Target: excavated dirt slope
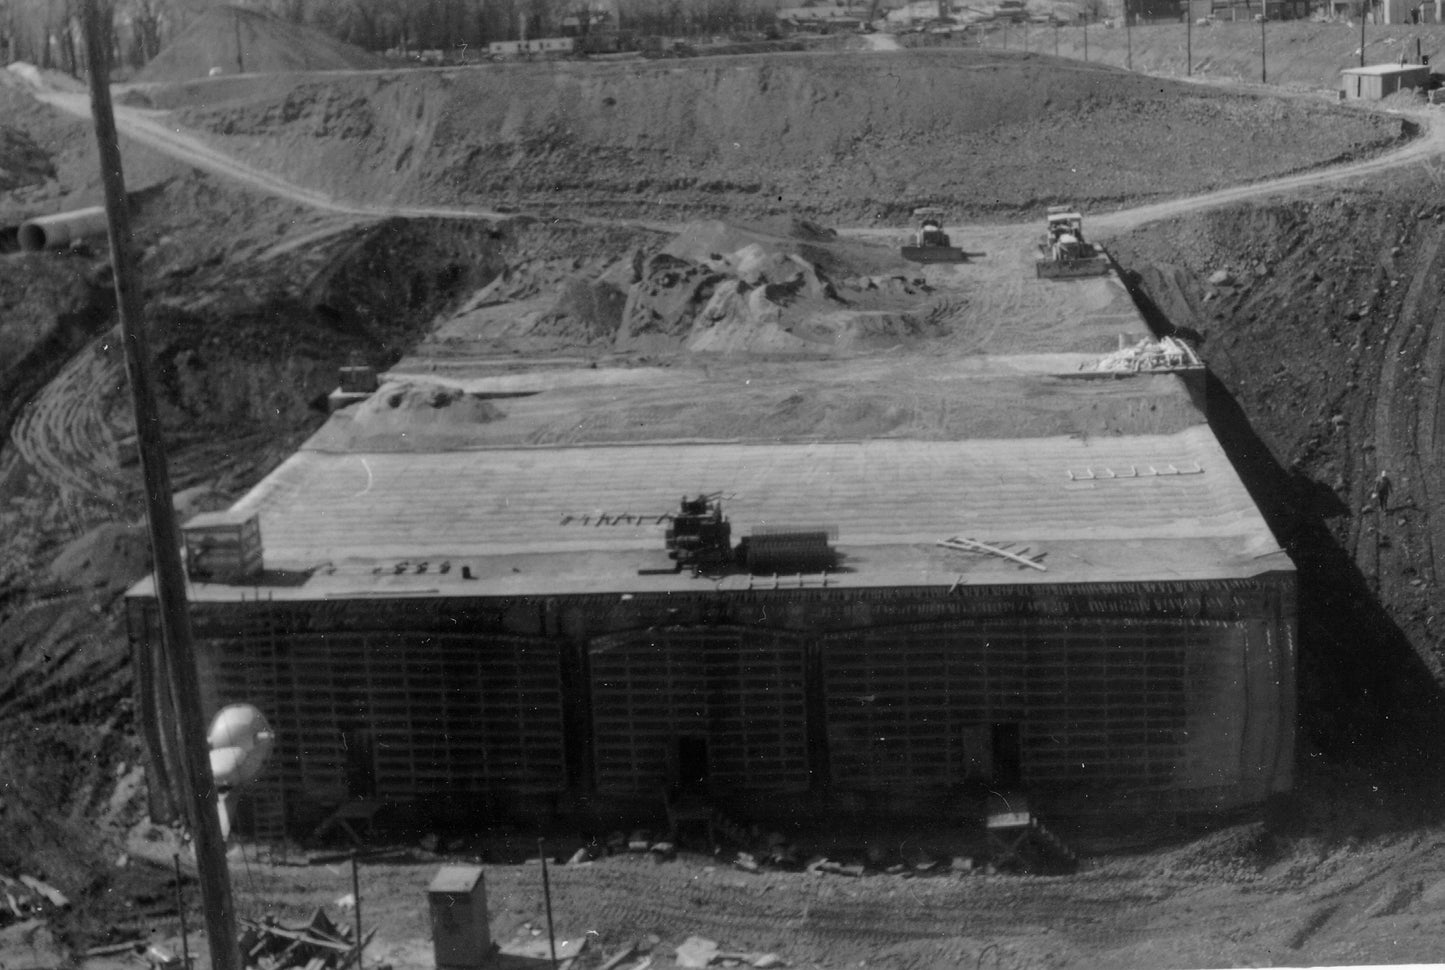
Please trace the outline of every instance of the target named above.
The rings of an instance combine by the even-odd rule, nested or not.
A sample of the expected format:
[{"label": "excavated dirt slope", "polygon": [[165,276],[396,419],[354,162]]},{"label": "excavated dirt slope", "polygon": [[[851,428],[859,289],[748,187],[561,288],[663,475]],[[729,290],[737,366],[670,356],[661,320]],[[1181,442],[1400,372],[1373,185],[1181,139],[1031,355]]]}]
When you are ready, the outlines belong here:
[{"label": "excavated dirt slope", "polygon": [[1235,460],[1300,570],[1303,710],[1317,740],[1348,746],[1362,732],[1390,733],[1388,724],[1433,713],[1435,683],[1445,682],[1445,615],[1441,615],[1439,579],[1445,564],[1445,526],[1440,513],[1445,481],[1440,440],[1445,430],[1445,312],[1439,283],[1445,266],[1445,206],[1440,205],[1441,173],[1430,169],[1398,177],[1387,189],[1314,193],[1304,199],[1256,207],[1237,207],[1150,227],[1115,243],[1116,258],[1139,274],[1140,287],[1172,323],[1202,335],[1202,350],[1220,384],[1221,419],[1228,422],[1231,397],[1259,436],[1225,431]]},{"label": "excavated dirt slope", "polygon": [[699,59],[683,68],[668,62],[596,64],[565,62],[367,76],[200,84],[148,93],[155,106],[179,108],[182,123],[206,131],[217,145],[337,198],[520,205],[550,212],[679,219],[792,212],[853,224],[905,220],[917,205],[940,202],[972,215],[1035,213],[1049,202],[1070,201],[1092,208],[1137,202],[1275,175],[1378,151],[1402,136],[1400,121],[1312,102],[1285,102],[1188,86],[1091,65],[1007,52],[957,50],[880,53],[824,53]]}]

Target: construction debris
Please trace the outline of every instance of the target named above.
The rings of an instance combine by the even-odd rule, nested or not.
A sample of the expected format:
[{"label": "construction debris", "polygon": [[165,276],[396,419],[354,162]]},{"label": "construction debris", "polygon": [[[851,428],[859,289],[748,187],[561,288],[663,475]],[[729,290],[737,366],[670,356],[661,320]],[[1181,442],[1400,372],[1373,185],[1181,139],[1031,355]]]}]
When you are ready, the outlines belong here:
[{"label": "construction debris", "polygon": [[46,915],[50,911],[69,907],[69,899],[58,890],[39,879],[26,875],[13,879],[0,874],[0,926]]},{"label": "construction debris", "polygon": [[1048,571],[1041,561],[1045,557],[1045,553],[1035,553],[1031,555],[1028,547],[1015,551],[1011,549],[1012,543],[985,542],[961,536],[955,536],[935,542],[937,546],[954,551],[996,556],[1039,571]]},{"label": "construction debris", "polygon": [[[344,970],[357,960],[359,950],[351,933],[335,924],[319,907],[306,924],[299,926],[285,926],[269,917],[262,920],[241,919],[242,928],[238,944],[245,965],[260,970],[285,970],[290,967],[305,970]],[[374,927],[361,941],[362,950],[376,932]]]},{"label": "construction debris", "polygon": [[685,968],[705,968],[712,965],[727,966],[747,966],[757,968],[777,968],[787,964],[775,953],[723,951],[715,941],[692,935],[676,948],[675,958],[677,966]]},{"label": "construction debris", "polygon": [[1204,364],[1189,344],[1172,337],[1153,338],[1146,337],[1131,345],[1126,344],[1124,336],[1120,334],[1119,349],[1105,356],[1092,365],[1083,365],[1080,370],[1088,374],[1123,375],[1137,373],[1164,373],[1204,370]]}]

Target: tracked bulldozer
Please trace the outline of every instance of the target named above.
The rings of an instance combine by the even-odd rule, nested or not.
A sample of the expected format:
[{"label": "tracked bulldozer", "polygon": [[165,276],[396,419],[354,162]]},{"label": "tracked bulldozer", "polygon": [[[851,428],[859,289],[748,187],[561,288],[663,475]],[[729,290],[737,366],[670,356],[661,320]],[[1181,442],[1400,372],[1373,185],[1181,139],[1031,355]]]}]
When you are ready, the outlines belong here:
[{"label": "tracked bulldozer", "polygon": [[904,246],[901,251],[903,258],[916,263],[950,263],[967,262],[968,256],[962,248],[953,246],[942,225],[943,209],[936,207],[924,207],[914,210],[914,215],[920,219],[920,228],[914,235],[912,245]]},{"label": "tracked bulldozer", "polygon": [[1039,248],[1040,254],[1036,260],[1036,276],[1045,279],[1068,279],[1107,275],[1110,270],[1110,260],[1103,250],[1083,239],[1082,215],[1066,206],[1050,206],[1047,213],[1047,231]]}]

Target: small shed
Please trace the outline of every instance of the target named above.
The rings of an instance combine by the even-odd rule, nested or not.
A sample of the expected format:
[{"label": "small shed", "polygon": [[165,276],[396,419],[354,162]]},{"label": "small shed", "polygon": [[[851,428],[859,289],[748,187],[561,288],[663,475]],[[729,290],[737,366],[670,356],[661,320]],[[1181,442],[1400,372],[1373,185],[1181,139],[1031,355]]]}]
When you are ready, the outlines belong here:
[{"label": "small shed", "polygon": [[1413,65],[1379,64],[1342,70],[1342,94],[1344,99],[1379,100],[1404,89],[1426,88],[1431,68],[1426,65]]}]

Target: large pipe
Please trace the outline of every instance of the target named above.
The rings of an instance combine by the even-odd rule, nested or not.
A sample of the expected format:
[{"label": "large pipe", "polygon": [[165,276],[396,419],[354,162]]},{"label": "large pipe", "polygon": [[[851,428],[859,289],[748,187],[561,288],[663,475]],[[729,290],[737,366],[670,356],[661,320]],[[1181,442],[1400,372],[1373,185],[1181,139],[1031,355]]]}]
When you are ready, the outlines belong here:
[{"label": "large pipe", "polygon": [[97,206],[31,219],[21,224],[17,232],[21,250],[32,252],[66,248],[88,237],[103,235],[107,232],[107,219],[104,207]]}]

